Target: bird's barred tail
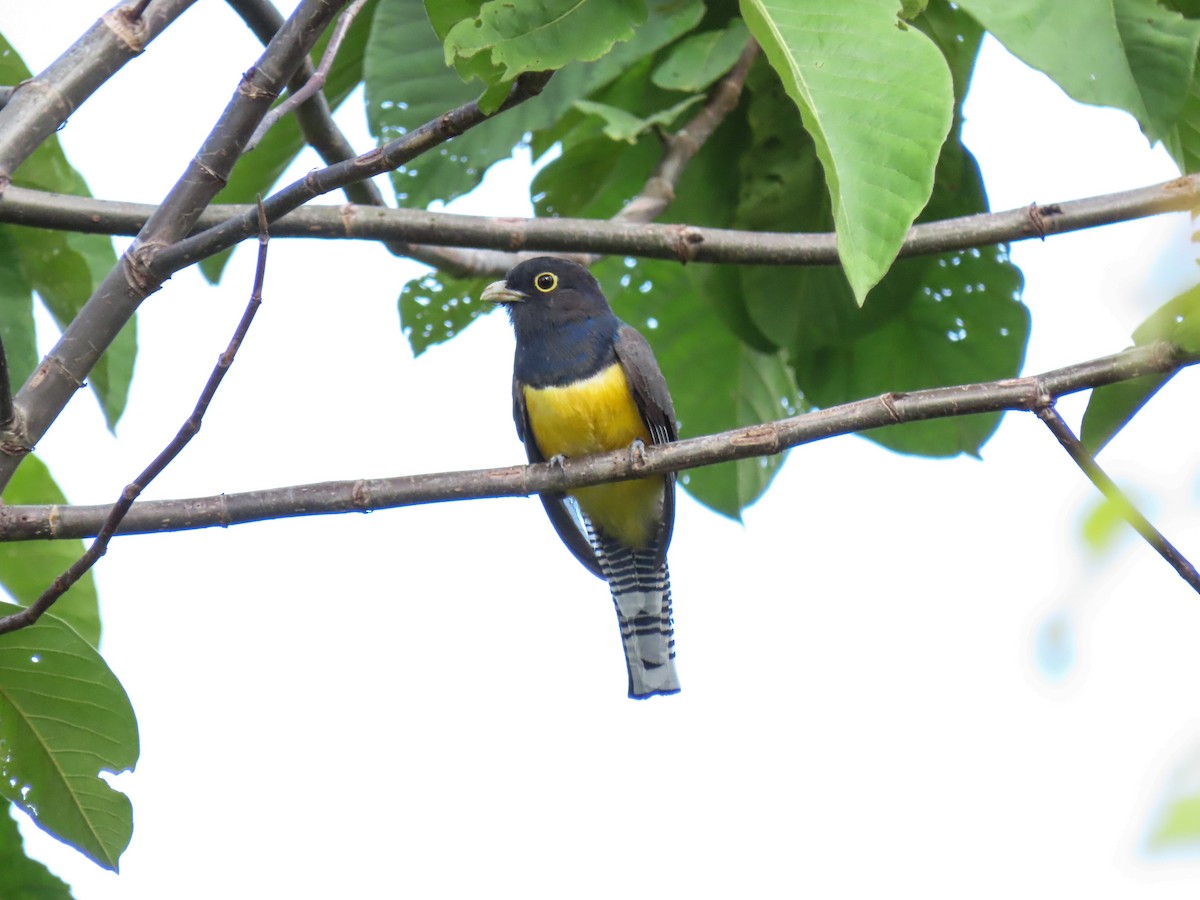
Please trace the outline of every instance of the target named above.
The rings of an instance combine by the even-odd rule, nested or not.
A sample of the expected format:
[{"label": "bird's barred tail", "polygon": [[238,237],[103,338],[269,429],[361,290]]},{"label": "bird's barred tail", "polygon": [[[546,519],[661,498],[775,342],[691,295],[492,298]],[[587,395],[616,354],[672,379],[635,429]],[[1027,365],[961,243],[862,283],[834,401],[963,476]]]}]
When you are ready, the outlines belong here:
[{"label": "bird's barred tail", "polygon": [[619,622],[629,677],[629,697],[639,699],[659,694],[676,693],[681,689],[675,666],[675,648],[669,572],[665,559],[656,567],[656,553],[652,550],[633,550],[591,530],[590,535],[603,573],[610,586]]}]

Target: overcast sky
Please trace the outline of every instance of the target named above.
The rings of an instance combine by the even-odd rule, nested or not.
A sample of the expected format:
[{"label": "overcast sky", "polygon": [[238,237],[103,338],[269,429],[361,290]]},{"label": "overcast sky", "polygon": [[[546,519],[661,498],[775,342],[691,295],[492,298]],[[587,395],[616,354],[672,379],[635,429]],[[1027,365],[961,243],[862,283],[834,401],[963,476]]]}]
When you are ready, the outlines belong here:
[{"label": "overcast sky", "polygon": [[[1195,861],[1148,859],[1141,847],[1165,785],[1200,748],[1200,601],[1154,553],[1128,538],[1107,558],[1093,558],[1077,537],[1094,492],[1035,416],[1009,415],[979,460],[930,461],[893,455],[859,438],[840,438],[794,451],[768,495],[735,524],[682,498],[671,552],[682,694],[640,703],[627,700],[620,642],[608,592],[560,546],[535,499],[491,500],[116,540],[97,570],[106,628],[103,649],[138,711],[143,752],[136,772],[117,781],[134,801],[135,833],[118,878],[27,827],[28,844],[88,900],[212,896],[484,896],[503,891],[532,896],[891,896],[901,884],[931,896],[1194,897]],[[511,330],[497,314],[414,362],[398,326],[396,296],[418,268],[373,245],[273,241],[262,310],[197,439],[147,494],[175,498],[317,481],[496,466],[524,461],[510,417]],[[225,3],[199,3],[73,117],[59,137],[98,197],[155,202],[174,183],[259,49]],[[81,393],[38,448],[73,502],[106,502],[159,451],[183,420],[242,311],[250,288],[254,250],[246,245],[217,289],[184,271],[146,302],[140,317],[141,351],[128,413],[111,439],[90,396]],[[965,141],[979,159],[995,209],[1087,196],[1166,180],[1177,172],[1122,113],[1080,107],[988,43],[966,109]],[[1120,350],[1143,317],[1195,278],[1188,217],[1175,215],[1014,246],[1034,324],[1026,371],[1032,373]],[[1183,551],[1200,556],[1194,405],[1200,384],[1192,370],[1175,379],[1101,457]],[[0,4],[0,26],[35,71],[45,66],[104,9],[82,0]],[[527,215],[528,161],[507,165],[463,211]],[[370,146],[358,96],[338,118],[358,148]],[[1035,661],[1039,633],[1063,636],[1047,657],[1064,665],[1053,679]],[[1078,399],[1062,405],[1072,422],[1083,408]],[[42,347],[56,337],[42,316]]]}]

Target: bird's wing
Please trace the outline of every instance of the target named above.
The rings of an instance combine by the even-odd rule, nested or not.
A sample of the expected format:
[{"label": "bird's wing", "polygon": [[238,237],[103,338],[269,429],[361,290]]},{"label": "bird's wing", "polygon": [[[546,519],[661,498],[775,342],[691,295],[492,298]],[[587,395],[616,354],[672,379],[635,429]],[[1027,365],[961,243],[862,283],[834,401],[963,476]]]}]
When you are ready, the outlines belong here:
[{"label": "bird's wing", "polygon": [[[668,443],[677,439],[677,425],[671,396],[665,379],[650,346],[644,337],[632,327],[622,323],[614,346],[617,357],[625,372],[627,381],[654,444]],[[662,517],[656,543],[656,558],[658,566],[663,563],[672,536],[675,507],[675,473],[665,477]]]},{"label": "bird's wing", "polygon": [[[588,570],[601,579],[604,577],[588,536],[583,515],[575,501],[560,492],[540,494],[540,498],[550,521],[562,541],[572,553]],[[513,411],[517,432],[525,446],[529,463],[545,462],[534,438],[528,419],[523,390],[515,378],[513,384]]]}]

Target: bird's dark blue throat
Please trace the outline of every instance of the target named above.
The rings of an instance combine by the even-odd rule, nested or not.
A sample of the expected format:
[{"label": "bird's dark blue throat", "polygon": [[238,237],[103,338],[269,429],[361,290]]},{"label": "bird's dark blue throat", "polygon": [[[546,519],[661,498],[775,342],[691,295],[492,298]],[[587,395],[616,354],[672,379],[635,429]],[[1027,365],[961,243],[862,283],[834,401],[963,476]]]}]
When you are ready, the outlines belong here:
[{"label": "bird's dark blue throat", "polygon": [[514,375],[519,382],[537,388],[567,384],[593,375],[616,362],[614,343],[621,323],[610,311],[597,316],[581,316],[578,311],[558,316],[547,316],[544,308],[538,316],[524,302],[506,305],[516,336]]}]

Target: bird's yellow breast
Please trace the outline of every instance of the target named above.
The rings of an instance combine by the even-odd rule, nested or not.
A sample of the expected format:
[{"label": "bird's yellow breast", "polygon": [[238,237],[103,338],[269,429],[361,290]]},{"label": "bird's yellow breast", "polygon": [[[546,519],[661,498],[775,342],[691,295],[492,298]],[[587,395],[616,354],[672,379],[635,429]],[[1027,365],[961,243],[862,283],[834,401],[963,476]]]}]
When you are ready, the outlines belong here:
[{"label": "bird's yellow breast", "polygon": [[[523,387],[529,424],[541,455],[548,460],[556,456],[576,457],[628,447],[637,439],[649,444],[650,435],[630,390],[624,371],[618,363],[592,376],[563,386],[541,388]],[[663,497],[663,478],[656,476],[647,479],[574,489],[570,493],[595,525],[630,546],[645,547],[656,533]]]}]

